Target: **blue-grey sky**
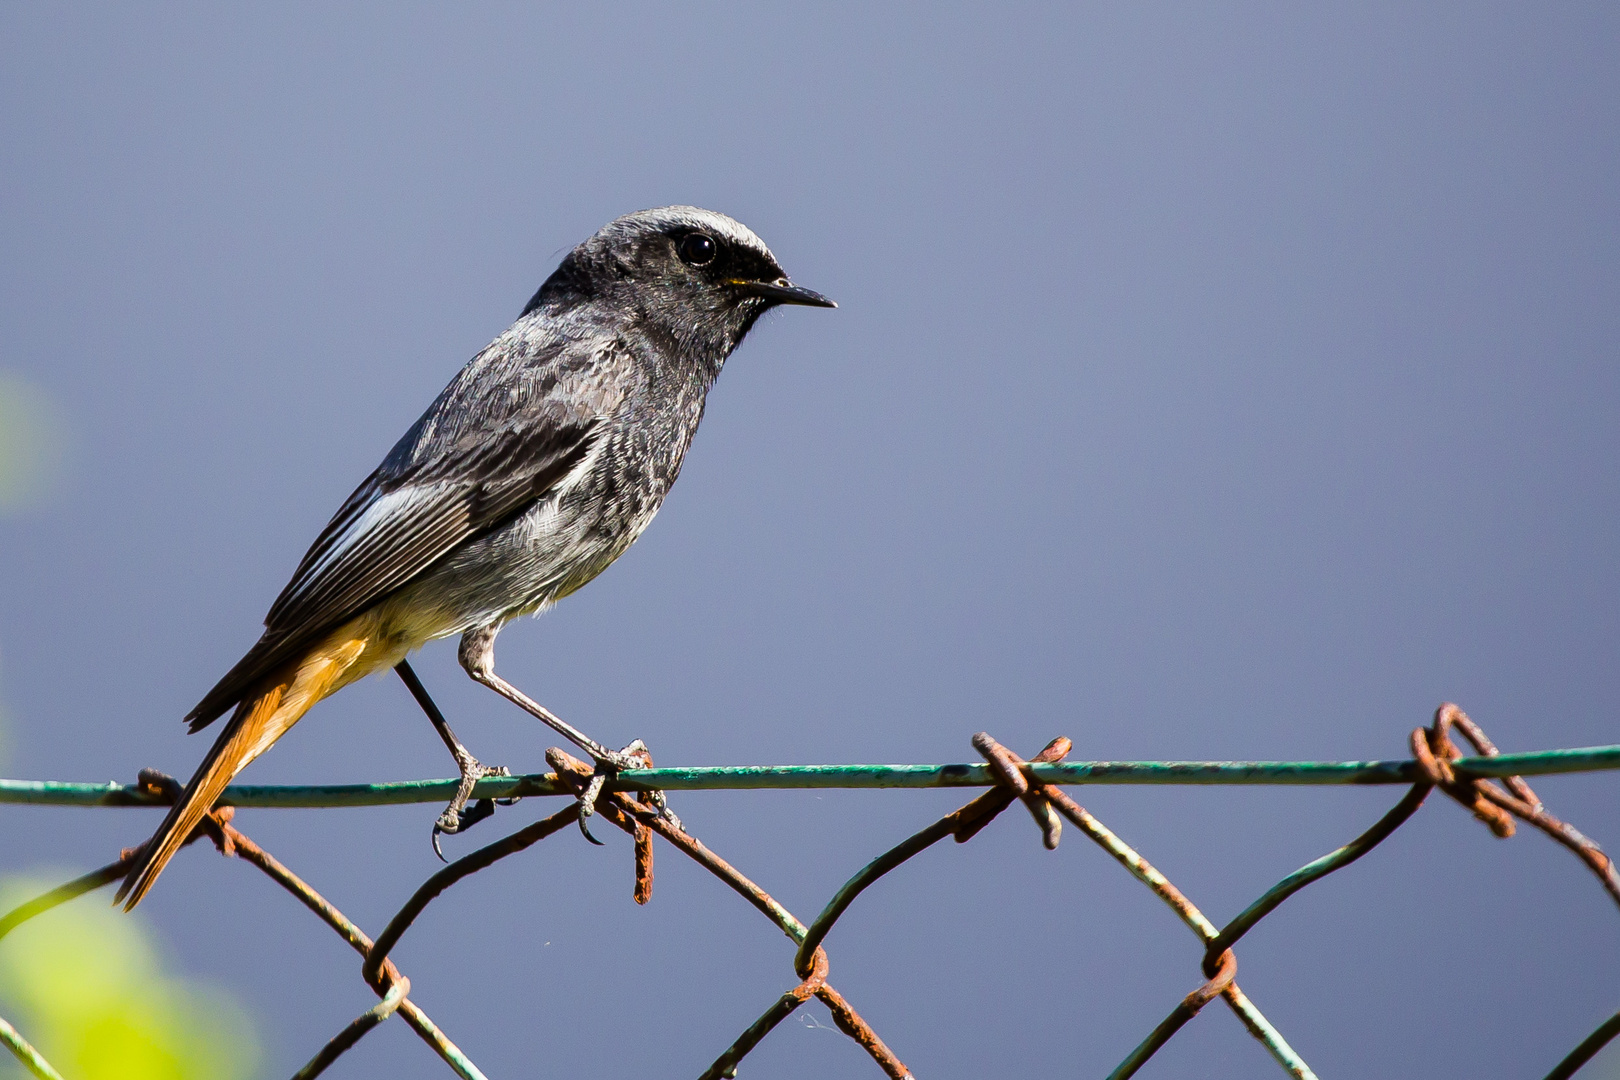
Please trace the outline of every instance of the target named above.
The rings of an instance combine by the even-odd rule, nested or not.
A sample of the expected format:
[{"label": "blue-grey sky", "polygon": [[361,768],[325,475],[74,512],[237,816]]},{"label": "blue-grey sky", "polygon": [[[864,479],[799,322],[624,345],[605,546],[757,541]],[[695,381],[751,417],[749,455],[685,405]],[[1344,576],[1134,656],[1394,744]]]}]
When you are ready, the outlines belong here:
[{"label": "blue-grey sky", "polygon": [[[1441,700],[1457,700],[1507,750],[1619,742],[1620,14],[1611,4],[785,6],[7,5],[0,21],[0,375],[23,382],[58,417],[63,453],[47,491],[0,517],[0,682],[11,776],[131,780],[142,765],[188,775],[206,747],[178,719],[255,638],[264,611],[321,525],[465,360],[508,324],[565,250],[621,212],[684,201],[731,213],[762,235],[794,277],[842,305],[769,317],[727,366],[678,485],[647,535],[591,587],[501,637],[502,673],[608,743],[646,738],[661,764],[967,760],[980,728],[1025,754],[1066,733],[1080,758],[1393,758]],[[1501,841],[1438,797],[1377,853],[1292,900],[1241,945],[1239,981],[1322,1076],[1537,1077],[1620,1003],[1620,918],[1588,872],[1539,834]],[[1024,815],[1009,814],[971,844],[932,850],[864,896],[829,939],[833,979],[922,1078],[1105,1074],[1198,980],[1196,942],[1156,900],[1077,834],[1048,854]],[[792,982],[788,944],[755,912],[667,852],[651,906],[632,905],[627,843],[594,849],[569,832],[467,883],[427,915],[395,954],[422,1004],[492,1077],[694,1075]],[[249,868],[191,848],[142,906],[182,969],[227,986],[259,1017],[268,1077],[288,1074],[372,999],[342,943]],[[1221,922],[1291,869],[1357,834],[1398,797],[1395,790],[1082,789],[1076,794]],[[683,793],[675,803],[690,828],[807,919],[858,865],[962,799],[959,793]],[[241,813],[237,821],[373,932],[435,866],[425,807]],[[243,778],[264,783],[444,776],[449,759],[396,680],[373,679],[323,704]],[[9,810],[0,872],[100,864],[156,825],[151,811]],[[476,754],[530,772],[555,738],[462,676],[442,643],[418,667]],[[1276,1069],[1228,1013],[1212,1006],[1142,1076],[1270,1076]],[[743,1065],[754,1078],[876,1075],[843,1036],[790,1021]],[[445,1069],[396,1021],[370,1037],[328,1075],[438,1077]],[[1553,810],[1620,848],[1616,779],[1602,775],[1537,783]],[[463,851],[543,812],[528,802],[449,846]],[[1613,1048],[1591,1074],[1620,1075]]]}]

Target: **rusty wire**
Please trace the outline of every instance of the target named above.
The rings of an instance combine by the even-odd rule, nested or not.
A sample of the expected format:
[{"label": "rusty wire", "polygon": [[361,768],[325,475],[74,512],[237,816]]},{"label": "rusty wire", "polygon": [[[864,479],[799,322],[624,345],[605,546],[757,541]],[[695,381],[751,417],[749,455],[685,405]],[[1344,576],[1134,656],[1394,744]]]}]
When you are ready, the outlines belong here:
[{"label": "rusty wire", "polygon": [[[1159,871],[1064,792],[1038,774],[1039,767],[1061,762],[1071,749],[1069,739],[1059,737],[1029,760],[1019,758],[984,732],[973,737],[973,747],[984,757],[994,786],[871,861],[844,884],[811,923],[805,924],[752,881],[662,815],[635,790],[605,790],[596,807],[603,818],[632,837],[634,848],[634,901],[643,905],[652,898],[654,834],[708,870],[774,923],[796,946],[792,967],[796,981],[701,1074],[701,1080],[735,1076],[739,1062],[805,1002],[815,997],[828,1007],[838,1028],[860,1045],[889,1078],[905,1080],[911,1073],[850,1003],[828,981],[829,957],[824,943],[834,926],[867,887],[947,836],[965,843],[1017,800],[1025,804],[1049,850],[1057,848],[1067,819],[1170,907],[1204,944],[1199,973],[1203,979],[1110,1075],[1109,1080],[1129,1078],[1205,1006],[1220,998],[1291,1076],[1314,1078],[1314,1073],[1237,985],[1235,944],[1255,925],[1300,889],[1360,859],[1408,820],[1436,787],[1469,810],[1499,837],[1513,836],[1515,819],[1530,823],[1581,858],[1620,905],[1620,880],[1613,862],[1595,843],[1550,813],[1519,775],[1494,779],[1457,772],[1460,751],[1450,735],[1456,731],[1485,759],[1499,756],[1496,747],[1460,709],[1448,703],[1437,710],[1432,726],[1411,732],[1413,784],[1399,802],[1359,837],[1289,875],[1219,929]],[[234,827],[232,806],[215,808],[187,842],[207,837],[223,855],[245,859],[298,899],[362,955],[361,977],[379,1002],[344,1027],[293,1078],[312,1079],[395,1012],[464,1080],[486,1080],[475,1064],[409,999],[410,983],[388,956],[426,907],[457,882],[537,843],[580,818],[578,802],[450,863],[417,888],[374,942],[315,890]],[[122,877],[140,849],[123,850],[118,860],[41,895],[0,917],[0,939],[25,920]],[[1565,1080],[1620,1032],[1620,1013],[1604,1022],[1547,1075],[1547,1080]],[[545,790],[581,792],[592,782],[592,767],[553,747],[546,756],[555,773],[545,779]],[[63,1080],[15,1028],[0,1018],[0,1039],[37,1078]],[[148,802],[171,802],[180,790],[173,778],[143,769],[137,787]]]}]

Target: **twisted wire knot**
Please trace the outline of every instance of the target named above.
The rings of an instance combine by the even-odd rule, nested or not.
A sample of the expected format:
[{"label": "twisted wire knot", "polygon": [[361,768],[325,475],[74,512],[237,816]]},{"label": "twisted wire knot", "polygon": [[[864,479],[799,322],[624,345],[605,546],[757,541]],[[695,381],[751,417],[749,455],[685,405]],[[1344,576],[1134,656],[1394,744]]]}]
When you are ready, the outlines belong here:
[{"label": "twisted wire knot", "polygon": [[1457,705],[1446,703],[1438,707],[1432,727],[1414,729],[1409,739],[1414,758],[1427,781],[1467,808],[1499,838],[1509,838],[1516,832],[1512,811],[1521,807],[1531,812],[1542,809],[1540,801],[1522,779],[1516,776],[1505,779],[1506,789],[1483,778],[1460,778],[1451,763],[1464,755],[1450,737],[1453,729],[1461,733],[1480,756],[1495,757],[1500,752],[1479,727]]}]

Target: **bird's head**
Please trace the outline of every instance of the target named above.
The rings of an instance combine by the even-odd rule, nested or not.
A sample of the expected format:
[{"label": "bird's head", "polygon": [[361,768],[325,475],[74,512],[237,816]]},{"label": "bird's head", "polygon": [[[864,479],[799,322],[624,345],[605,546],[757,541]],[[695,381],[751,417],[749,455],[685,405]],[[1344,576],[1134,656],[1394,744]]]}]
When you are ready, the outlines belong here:
[{"label": "bird's head", "polygon": [[722,355],[732,350],[762,313],[780,305],[837,307],[829,298],[793,284],[763,241],[748,228],[726,215],[690,206],[671,206],[629,214],[612,222],[572,251],[529,303],[523,314],[543,309],[557,311],[582,302],[602,302],[694,346],[719,346]]}]

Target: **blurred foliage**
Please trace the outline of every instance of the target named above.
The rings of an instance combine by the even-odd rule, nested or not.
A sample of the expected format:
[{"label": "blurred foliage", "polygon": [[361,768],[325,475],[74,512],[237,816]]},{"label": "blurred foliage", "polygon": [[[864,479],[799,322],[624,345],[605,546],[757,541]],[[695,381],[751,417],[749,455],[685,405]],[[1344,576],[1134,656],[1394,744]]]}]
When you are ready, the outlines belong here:
[{"label": "blurred foliage", "polygon": [[61,464],[63,427],[57,409],[47,396],[32,384],[10,373],[0,372],[0,513],[25,507],[35,501],[50,486]]},{"label": "blurred foliage", "polygon": [[[40,915],[0,940],[0,999],[7,1017],[68,1080],[246,1080],[257,1073],[260,1050],[249,1017],[227,992],[165,973],[150,934],[138,917],[116,912],[94,894]],[[6,910],[72,876],[65,874],[30,879],[10,878],[0,883],[0,910]],[[0,1050],[0,1076],[26,1076],[21,1066]]]}]

